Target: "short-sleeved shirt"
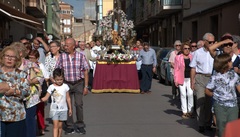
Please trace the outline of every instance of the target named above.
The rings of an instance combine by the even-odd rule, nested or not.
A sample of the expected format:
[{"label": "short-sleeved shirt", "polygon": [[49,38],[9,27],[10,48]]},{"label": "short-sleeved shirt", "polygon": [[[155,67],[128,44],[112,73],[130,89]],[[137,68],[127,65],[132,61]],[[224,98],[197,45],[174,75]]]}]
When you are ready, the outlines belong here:
[{"label": "short-sleeved shirt", "polygon": [[204,47],[201,48],[195,51],[193,58],[190,64],[190,68],[191,67],[196,69],[196,73],[208,74],[212,74],[213,68],[213,63],[214,59],[211,56],[208,50],[207,52]]},{"label": "short-sleeved shirt", "polygon": [[73,82],[77,81],[81,79],[84,79],[84,72],[85,70],[89,70],[89,66],[85,56],[81,53],[75,51],[73,56],[72,57],[67,53],[62,53],[59,57],[57,62],[55,68],[62,68],[64,71],[64,77],[66,81]]},{"label": "short-sleeved shirt", "polygon": [[220,73],[216,73],[212,75],[209,82],[206,87],[207,88],[213,91],[213,99],[220,105],[228,107],[233,107],[237,106],[237,105],[236,86],[240,84],[239,78],[238,74],[233,71],[235,70],[231,70],[223,74]]},{"label": "short-sleeved shirt", "polygon": [[52,102],[50,107],[50,111],[66,111],[68,110],[66,98],[66,95],[69,90],[69,86],[68,85],[63,83],[64,84],[60,86],[50,85],[47,90],[48,93],[51,94],[51,98]]}]

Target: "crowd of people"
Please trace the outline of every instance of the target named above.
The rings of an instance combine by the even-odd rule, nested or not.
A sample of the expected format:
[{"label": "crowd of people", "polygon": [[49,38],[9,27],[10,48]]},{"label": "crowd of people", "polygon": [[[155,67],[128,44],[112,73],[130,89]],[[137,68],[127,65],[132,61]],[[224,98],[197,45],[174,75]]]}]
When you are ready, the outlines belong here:
[{"label": "crowd of people", "polygon": [[[87,44],[82,41],[76,41],[72,38],[67,38],[64,42],[54,41],[47,43],[40,37],[36,37],[31,41],[24,37],[18,42],[9,43],[3,47],[0,56],[1,67],[0,68],[1,73],[0,76],[0,121],[0,137],[12,137],[16,136],[21,137],[33,137],[37,135],[36,133],[38,130],[40,135],[45,135],[45,119],[44,112],[45,102],[51,102],[49,116],[53,121],[53,137],[61,137],[64,122],[66,127],[64,132],[67,134],[77,132],[81,134],[85,134],[85,124],[83,118],[83,96],[88,94],[89,91],[91,91],[94,74],[96,66],[96,61],[99,56],[99,51],[107,49],[100,42],[100,40],[88,42]],[[149,43],[144,43],[139,40],[131,48],[132,51],[136,51],[140,55],[136,58],[136,69],[138,70],[141,93],[150,93],[152,76],[156,69],[156,58],[155,51],[150,47]],[[72,109],[73,105],[73,101],[76,111],[76,120],[74,123]]]},{"label": "crowd of people", "polygon": [[[20,39],[20,41],[11,43],[3,48],[0,55],[0,120],[0,133],[1,137],[32,137],[36,136],[37,127],[41,136],[45,134],[44,112],[45,102],[51,102],[49,117],[53,119],[53,137],[59,137],[62,133],[63,123],[65,123],[65,133],[70,134],[76,132],[81,134],[85,134],[85,124],[83,118],[83,97],[91,91],[96,65],[96,61],[99,56],[99,51],[106,49],[99,40],[88,43],[87,44],[82,41],[76,41],[72,38],[68,38],[63,42],[53,41],[47,44],[41,37],[36,37],[32,42],[25,38]],[[200,132],[202,133],[206,130],[210,130],[213,122],[217,128],[216,136],[223,137],[226,124],[231,121],[236,120],[239,112],[237,99],[238,95],[237,91],[240,91],[240,83],[239,78],[240,70],[239,39],[229,33],[224,34],[219,42],[216,41],[214,35],[210,33],[206,33],[201,41],[195,42],[188,40],[182,43],[179,39],[174,42],[174,49],[170,55],[169,62],[171,65],[171,73],[173,77],[172,92],[173,99],[176,99],[178,95],[180,96],[182,115],[183,119],[192,118],[196,115]],[[139,40],[129,49],[139,54],[135,58],[139,78],[140,90],[140,94],[150,94],[153,73],[156,73],[157,59],[155,50],[151,48],[149,43]],[[76,111],[76,122],[73,118],[73,105],[73,101]]]},{"label": "crowd of people", "polygon": [[[14,42],[4,46],[0,54],[0,72],[1,70],[0,79],[0,121],[1,119],[0,128],[0,137],[32,137],[36,136],[37,127],[33,125],[38,125],[38,130],[40,135],[45,135],[45,120],[44,111],[45,103],[51,95],[50,103],[51,102],[49,117],[53,119],[53,137],[60,137],[62,133],[62,123],[65,122],[67,135],[76,131],[81,134],[86,134],[83,118],[83,96],[88,94],[88,88],[89,59],[86,52],[82,53],[81,46],[77,45],[81,51],[77,51],[75,39],[71,38],[66,39],[63,47],[59,41],[53,41],[48,44],[40,37],[36,37],[31,43],[27,38],[23,38],[18,42]],[[72,111],[72,101],[73,99],[76,109],[76,117],[77,119],[74,123]]]},{"label": "crowd of people", "polygon": [[240,45],[239,36],[232,35],[228,32],[222,36],[220,41],[216,41],[214,35],[210,33],[205,33],[202,40],[195,42],[188,40],[182,44],[180,40],[176,40],[174,44],[175,50],[171,52],[169,60],[171,64],[173,77],[172,94],[174,100],[178,94],[181,102],[182,118],[186,119],[194,117],[194,112],[196,112],[197,119],[200,133],[202,133],[206,130],[212,130],[212,125],[216,125],[216,136],[221,137],[226,136],[225,133],[230,129],[225,129],[226,125],[231,121],[237,120],[239,116],[239,105],[238,99],[240,90],[239,85],[240,64],[239,59],[239,49]]}]

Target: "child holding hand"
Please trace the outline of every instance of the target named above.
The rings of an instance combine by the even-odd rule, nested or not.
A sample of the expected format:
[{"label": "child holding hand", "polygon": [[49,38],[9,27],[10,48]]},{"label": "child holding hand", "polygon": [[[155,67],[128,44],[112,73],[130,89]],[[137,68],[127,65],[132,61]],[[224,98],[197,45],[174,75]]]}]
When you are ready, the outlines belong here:
[{"label": "child holding hand", "polygon": [[68,90],[69,92],[69,87],[67,84],[63,83],[64,79],[64,73],[62,69],[58,68],[53,71],[53,77],[55,81],[56,82],[52,84],[48,87],[46,96],[42,98],[41,97],[41,101],[46,102],[51,95],[52,103],[51,101],[50,112],[49,117],[52,118],[53,122],[53,137],[61,137],[62,131],[62,122],[67,120],[68,115],[71,116],[72,114],[72,109],[70,96]]}]

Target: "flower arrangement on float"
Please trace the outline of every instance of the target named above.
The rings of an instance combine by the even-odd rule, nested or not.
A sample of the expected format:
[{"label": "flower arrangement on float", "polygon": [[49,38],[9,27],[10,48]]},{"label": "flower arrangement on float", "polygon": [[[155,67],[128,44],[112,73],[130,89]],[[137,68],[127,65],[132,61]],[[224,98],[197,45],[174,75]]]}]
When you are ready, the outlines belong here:
[{"label": "flower arrangement on float", "polygon": [[[105,41],[109,41],[113,39],[112,31],[114,30],[116,31],[120,30],[120,34],[119,35],[122,39],[123,40],[127,40],[127,38],[133,34],[134,35],[136,35],[132,33],[132,29],[134,28],[134,24],[132,20],[127,20],[126,15],[123,10],[118,9],[114,9],[109,11],[108,10],[107,16],[103,17],[102,21],[101,19],[100,22],[100,27],[102,28],[103,32],[103,40]],[[120,17],[120,24],[118,24],[118,22],[114,22],[112,16],[115,14],[113,13],[117,13]],[[118,25],[117,29],[112,27],[114,23],[117,23],[117,27]]]},{"label": "flower arrangement on float", "polygon": [[[130,49],[129,45],[128,45],[136,35],[136,32],[132,29],[134,28],[134,24],[132,20],[127,20],[127,15],[122,10],[118,9],[114,9],[109,11],[108,10],[107,16],[103,17],[103,19],[99,21],[99,25],[102,31],[102,39],[106,48],[107,49],[99,51],[100,56],[98,60],[102,60],[113,63],[125,62],[132,61],[134,56],[130,54]],[[109,53],[111,54],[106,54]]]},{"label": "flower arrangement on float", "polygon": [[124,54],[120,53],[117,51],[114,52],[110,54],[105,55],[104,59],[103,60],[108,62],[111,63],[112,63],[127,62],[132,61],[134,56],[133,56],[130,54]]}]

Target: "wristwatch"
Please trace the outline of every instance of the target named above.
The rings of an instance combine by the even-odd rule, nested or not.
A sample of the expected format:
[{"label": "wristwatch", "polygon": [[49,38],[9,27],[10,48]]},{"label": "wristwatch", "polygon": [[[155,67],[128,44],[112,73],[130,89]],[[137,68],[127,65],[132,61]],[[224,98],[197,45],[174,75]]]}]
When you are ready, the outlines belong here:
[{"label": "wristwatch", "polygon": [[88,89],[90,87],[87,86],[83,87]]}]

